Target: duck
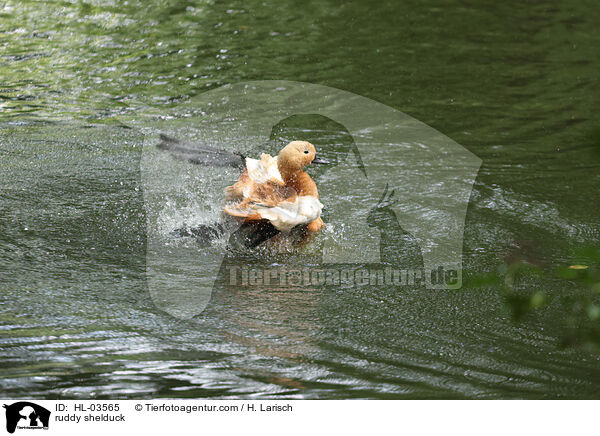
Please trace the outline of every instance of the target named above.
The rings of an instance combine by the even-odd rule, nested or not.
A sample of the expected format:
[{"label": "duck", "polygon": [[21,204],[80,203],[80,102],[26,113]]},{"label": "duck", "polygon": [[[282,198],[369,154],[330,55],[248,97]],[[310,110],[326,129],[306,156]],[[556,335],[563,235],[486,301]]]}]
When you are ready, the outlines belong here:
[{"label": "duck", "polygon": [[263,153],[259,159],[245,158],[245,168],[235,183],[225,189],[225,200],[224,213],[244,223],[268,222],[280,232],[287,233],[299,226],[305,226],[308,233],[313,234],[321,230],[324,225],[321,215],[323,205],[320,201],[316,183],[304,169],[311,164],[325,164],[329,162],[317,156],[315,146],[307,141],[293,141],[288,144],[275,156]]},{"label": "duck", "polygon": [[[275,157],[263,152],[258,160],[237,153],[219,149],[201,144],[191,144],[160,133],[159,149],[170,152],[173,157],[197,165],[220,167],[232,167],[241,170],[238,180],[232,185],[225,188],[222,210],[224,217],[242,224],[233,234],[229,241],[237,246],[241,244],[248,248],[253,248],[281,233],[286,234],[300,230],[301,240],[320,231],[324,226],[321,214],[324,206],[320,201],[316,183],[304,169],[311,164],[329,164],[330,162],[317,155],[315,146],[307,141],[291,141]],[[192,236],[204,244],[227,233],[228,226],[218,223],[214,225],[200,225],[194,228],[175,229],[174,234],[181,236]]]}]

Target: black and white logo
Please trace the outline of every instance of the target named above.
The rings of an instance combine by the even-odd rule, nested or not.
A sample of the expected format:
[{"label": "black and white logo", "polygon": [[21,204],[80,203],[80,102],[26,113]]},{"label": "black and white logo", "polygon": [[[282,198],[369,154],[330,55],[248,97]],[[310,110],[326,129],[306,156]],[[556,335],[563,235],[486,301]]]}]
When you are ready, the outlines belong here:
[{"label": "black and white logo", "polygon": [[51,412],[45,408],[34,403],[25,401],[22,401],[7,405],[2,406],[6,409],[6,430],[10,433],[14,433],[16,429],[48,429],[49,421]]}]

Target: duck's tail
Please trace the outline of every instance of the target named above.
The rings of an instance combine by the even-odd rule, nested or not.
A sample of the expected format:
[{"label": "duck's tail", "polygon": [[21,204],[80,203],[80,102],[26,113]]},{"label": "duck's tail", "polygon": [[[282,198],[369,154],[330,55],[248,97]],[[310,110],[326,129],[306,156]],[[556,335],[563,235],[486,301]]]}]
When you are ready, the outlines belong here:
[{"label": "duck's tail", "polygon": [[205,224],[201,224],[191,228],[185,227],[174,230],[171,235],[182,237],[192,237],[203,246],[209,245],[215,240],[220,238],[227,233],[232,232],[229,236],[229,246],[235,249],[242,248],[254,248],[281,232],[270,223],[266,221],[244,222],[234,231],[232,231],[238,224],[232,222],[230,226],[224,223]]},{"label": "duck's tail", "polygon": [[231,234],[229,241],[229,245],[233,248],[239,248],[243,247],[248,248],[255,248],[269,239],[280,233],[269,221],[258,221],[254,222],[244,222],[236,231]]},{"label": "duck's tail", "polygon": [[245,158],[242,154],[219,149],[205,145],[188,143],[160,133],[160,142],[157,146],[159,149],[169,151],[173,157],[179,160],[183,160],[193,164],[220,167],[231,167],[245,169]]}]

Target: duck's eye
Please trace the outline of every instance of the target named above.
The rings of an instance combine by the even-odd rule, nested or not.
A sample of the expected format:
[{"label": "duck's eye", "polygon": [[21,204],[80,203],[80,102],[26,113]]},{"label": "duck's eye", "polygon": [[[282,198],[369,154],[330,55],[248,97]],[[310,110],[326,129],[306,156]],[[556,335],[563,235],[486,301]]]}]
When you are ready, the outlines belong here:
[{"label": "duck's eye", "polygon": [[304,154],[309,154],[309,152],[310,151],[306,150],[305,149]]}]

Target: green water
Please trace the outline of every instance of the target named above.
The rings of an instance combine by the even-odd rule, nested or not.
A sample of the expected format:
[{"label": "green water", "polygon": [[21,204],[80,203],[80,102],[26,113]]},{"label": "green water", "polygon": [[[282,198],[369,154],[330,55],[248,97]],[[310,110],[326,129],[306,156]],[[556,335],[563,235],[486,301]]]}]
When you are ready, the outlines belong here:
[{"label": "green water", "polygon": [[[477,285],[479,276],[497,271],[514,250],[550,268],[582,261],[573,254],[581,245],[598,245],[599,127],[598,2],[399,2],[210,2],[143,1],[43,2],[23,1],[0,3],[0,397],[53,398],[248,397],[263,398],[594,398],[600,386],[600,354],[587,347],[560,347],[571,318],[557,298],[515,323],[498,284]],[[146,221],[140,166],[144,138],[139,130],[167,113],[176,115],[180,104],[219,86],[243,81],[271,79],[311,82],[350,91],[393,107],[442,132],[483,160],[469,204],[463,250],[464,286],[458,291],[413,289],[364,285],[348,291],[322,287],[306,289],[217,288],[206,311],[190,320],[175,319],[155,306],[146,283]],[[553,297],[579,293],[578,284],[548,274],[524,276],[519,283],[520,292],[542,291]],[[296,128],[325,145],[335,129],[307,116]],[[249,254],[229,257],[228,264],[245,266],[300,262]],[[394,238],[394,222],[382,226]]]}]

